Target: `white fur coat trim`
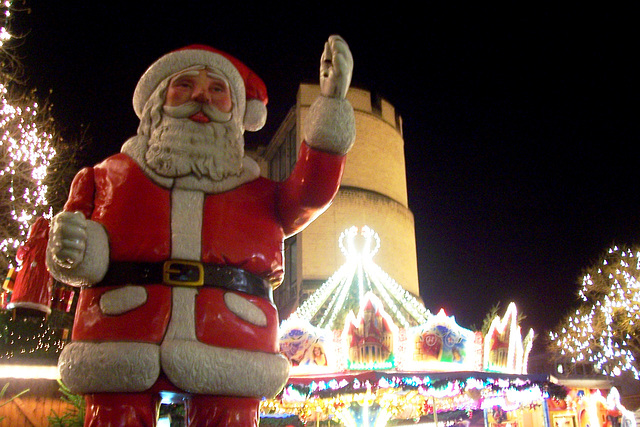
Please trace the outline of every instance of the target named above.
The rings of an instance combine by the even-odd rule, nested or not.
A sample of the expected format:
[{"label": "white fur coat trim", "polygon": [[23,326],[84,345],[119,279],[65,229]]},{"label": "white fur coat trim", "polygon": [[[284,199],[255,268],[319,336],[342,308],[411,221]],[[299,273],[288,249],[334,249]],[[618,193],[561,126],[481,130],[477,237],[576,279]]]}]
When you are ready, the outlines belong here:
[{"label": "white fur coat trim", "polygon": [[63,383],[74,393],[125,392],[138,392],[146,390],[154,384],[160,374],[160,365],[172,383],[184,390],[192,393],[252,397],[274,397],[286,383],[289,375],[289,363],[285,357],[280,354],[273,354],[215,347],[191,340],[166,340],[161,347],[154,344],[130,342],[119,342],[97,343],[77,341],[67,344],[60,355],[58,366]]},{"label": "white fur coat trim", "polygon": [[160,374],[160,349],[158,345],[146,343],[126,342],[93,343],[79,341],[67,344],[60,355],[58,366],[63,383],[74,393],[123,392],[138,392],[146,390],[154,384]]},{"label": "white fur coat trim", "polygon": [[11,310],[21,308],[31,309],[41,311],[47,314],[51,314],[51,309],[49,306],[42,304],[30,302],[10,302],[6,307],[7,310]]},{"label": "white fur coat trim", "polygon": [[289,373],[289,363],[283,355],[224,348],[210,346],[197,341],[177,340],[166,340],[161,347],[161,360],[163,370],[172,383],[184,390],[192,393],[250,397],[273,397],[280,391],[287,381]]},{"label": "white fur coat trim", "polygon": [[355,140],[355,118],[353,109],[350,103],[345,99],[332,98],[319,96],[311,106],[307,117],[304,124],[304,133],[305,141],[311,146],[319,150],[337,154],[345,154],[349,151]]},{"label": "white fur coat trim", "polygon": [[264,327],[268,326],[268,321],[264,312],[257,306],[243,297],[233,292],[226,292],[224,295],[224,301],[227,308],[232,312],[242,319],[254,325]]}]

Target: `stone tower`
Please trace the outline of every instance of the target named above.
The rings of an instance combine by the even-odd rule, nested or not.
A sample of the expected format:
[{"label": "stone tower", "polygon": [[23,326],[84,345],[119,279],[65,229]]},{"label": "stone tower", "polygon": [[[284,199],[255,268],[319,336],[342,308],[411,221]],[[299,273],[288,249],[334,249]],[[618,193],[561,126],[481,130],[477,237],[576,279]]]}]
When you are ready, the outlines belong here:
[{"label": "stone tower", "polygon": [[[373,260],[399,284],[415,296],[419,295],[414,219],[408,205],[403,137],[401,119],[391,104],[362,89],[351,88],[347,96],[355,111],[356,127],[356,142],[348,155],[341,187],[332,205],[306,229],[285,243],[286,279],[282,286],[275,291],[274,297],[284,319],[303,299],[334,273],[346,261],[338,245],[339,235],[348,228],[368,226],[377,232],[380,237],[380,249]],[[301,126],[312,102],[319,93],[319,85],[302,84],[299,88],[296,105],[292,108],[267,147],[258,155],[264,175],[276,180],[284,180],[288,175],[296,159],[301,142]]]}]

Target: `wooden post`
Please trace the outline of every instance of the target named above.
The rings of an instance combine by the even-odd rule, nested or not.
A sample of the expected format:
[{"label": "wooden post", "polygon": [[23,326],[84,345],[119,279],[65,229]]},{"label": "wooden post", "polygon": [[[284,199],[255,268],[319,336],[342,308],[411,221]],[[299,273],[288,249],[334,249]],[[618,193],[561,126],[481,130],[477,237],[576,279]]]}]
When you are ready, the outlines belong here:
[{"label": "wooden post", "polygon": [[436,400],[435,396],[432,396],[433,402],[433,409],[434,423],[435,427],[437,427],[438,421],[437,415]]}]

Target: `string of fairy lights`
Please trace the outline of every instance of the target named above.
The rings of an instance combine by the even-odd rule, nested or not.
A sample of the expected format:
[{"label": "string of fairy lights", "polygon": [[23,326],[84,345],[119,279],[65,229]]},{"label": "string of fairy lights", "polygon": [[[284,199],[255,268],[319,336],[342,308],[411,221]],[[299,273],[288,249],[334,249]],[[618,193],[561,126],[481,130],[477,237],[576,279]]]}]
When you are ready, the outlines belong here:
[{"label": "string of fairy lights", "polygon": [[5,360],[10,360],[15,358],[26,359],[36,359],[41,360],[49,357],[55,361],[65,345],[67,341],[61,337],[61,334],[53,328],[50,323],[43,321],[35,323],[31,320],[25,318],[19,319],[12,319],[8,313],[2,313],[0,321],[1,326],[0,333],[0,361]]},{"label": "string of fairy lights", "polygon": [[640,372],[634,355],[640,348],[638,337],[640,330],[640,307],[638,302],[640,298],[640,251],[615,246],[610,248],[600,264],[584,275],[579,295],[583,303],[575,312],[566,319],[560,332],[551,332],[550,337],[561,353],[567,357],[573,364],[589,364],[601,373],[613,376],[617,376],[626,371],[631,372],[636,379],[640,379]]},{"label": "string of fairy lights", "polygon": [[355,420],[356,416],[367,419],[370,415],[367,411],[377,411],[375,425],[385,425],[386,421],[393,418],[404,419],[419,419],[425,415],[437,412],[442,414],[460,410],[468,412],[492,408],[496,404],[511,412],[521,408],[539,405],[545,398],[564,398],[565,390],[549,382],[515,378],[511,379],[499,378],[470,378],[462,379],[448,378],[436,379],[426,375],[410,375],[404,376],[395,374],[374,379],[362,379],[314,381],[304,385],[288,384],[282,392],[282,399],[266,400],[261,403],[261,413],[267,417],[286,413],[295,414],[304,422],[332,419],[344,425],[350,426],[363,425]]},{"label": "string of fairy lights", "polygon": [[[31,225],[38,216],[51,217],[53,213],[47,197],[49,189],[46,182],[51,163],[57,153],[53,145],[52,122],[41,105],[14,80],[14,74],[18,68],[12,55],[12,34],[10,28],[13,8],[12,1],[6,0],[0,3],[0,59],[3,65],[0,74],[0,259],[0,273],[6,274],[9,267],[13,267],[16,252],[26,239]],[[66,342],[50,324],[44,321],[35,322],[30,319],[13,317],[9,312],[3,311],[0,315],[0,360],[29,357],[38,358],[44,354],[55,358]]]},{"label": "string of fairy lights", "polygon": [[[41,108],[38,103],[13,89],[11,85],[10,70],[3,69],[0,78],[0,185],[4,194],[0,196],[3,210],[7,210],[7,215],[3,215],[3,221],[9,220],[12,224],[3,224],[4,231],[0,236],[0,251],[7,259],[8,266],[12,266],[15,251],[27,237],[30,225],[38,214],[49,218],[53,213],[47,199],[48,188],[45,182],[52,159],[57,155],[52,143],[53,135],[46,130],[50,123],[39,114]],[[7,0],[0,4],[3,19],[0,31],[0,55],[7,56],[8,43],[13,39],[7,24],[11,18],[12,2]]]}]

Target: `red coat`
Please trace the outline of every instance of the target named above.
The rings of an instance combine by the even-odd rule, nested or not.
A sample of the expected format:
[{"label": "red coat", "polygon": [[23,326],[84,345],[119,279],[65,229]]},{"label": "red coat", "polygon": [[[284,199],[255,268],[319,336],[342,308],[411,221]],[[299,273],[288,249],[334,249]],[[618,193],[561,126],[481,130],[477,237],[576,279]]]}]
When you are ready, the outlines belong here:
[{"label": "red coat", "polygon": [[[283,276],[283,239],[303,229],[329,205],[338,190],[346,156],[320,152],[303,143],[297,164],[290,177],[285,182],[275,182],[262,177],[229,191],[204,196],[201,262],[239,267],[279,285]],[[150,180],[130,157],[120,152],[92,168],[82,169],[75,178],[65,210],[82,212],[86,217],[103,225],[108,233],[111,261],[159,262],[169,259],[171,251],[170,208],[171,192]],[[158,284],[146,286],[149,300],[143,306],[119,316],[102,316],[99,307],[99,296],[114,287],[96,286],[82,289],[73,332],[73,340],[161,342],[171,314],[171,288]],[[214,345],[223,342],[225,347],[243,348],[245,339],[234,340],[227,328],[225,336],[215,337],[211,322],[225,321],[207,314],[206,305],[219,298],[219,288],[201,288],[196,301],[197,324],[198,340]],[[266,331],[258,327],[246,331],[249,335],[254,334],[261,345],[247,349],[277,352],[277,326]],[[251,295],[242,295],[276,316],[275,309],[269,301]],[[215,329],[219,329],[220,323],[215,323]]]}]

